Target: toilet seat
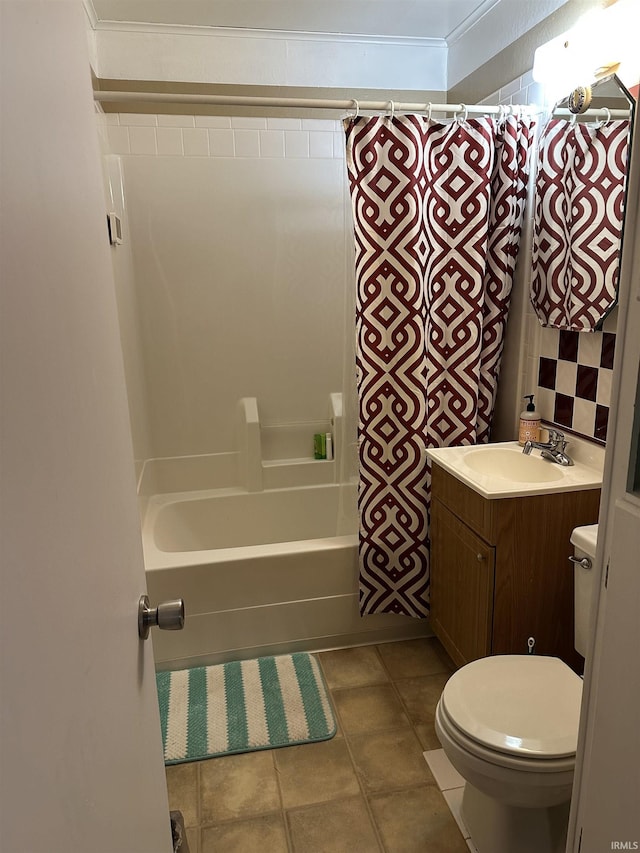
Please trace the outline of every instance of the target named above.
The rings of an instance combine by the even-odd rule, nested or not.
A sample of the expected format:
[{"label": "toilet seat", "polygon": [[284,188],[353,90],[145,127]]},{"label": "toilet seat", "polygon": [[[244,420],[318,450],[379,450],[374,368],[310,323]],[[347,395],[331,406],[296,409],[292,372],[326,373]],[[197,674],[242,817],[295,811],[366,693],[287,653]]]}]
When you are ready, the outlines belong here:
[{"label": "toilet seat", "polygon": [[533,761],[550,771],[564,769],[575,762],[582,690],[582,680],[558,658],[526,655],[505,655],[484,658],[471,662],[455,673],[446,684],[440,700],[442,715],[453,735],[469,751],[487,760],[527,770]]}]

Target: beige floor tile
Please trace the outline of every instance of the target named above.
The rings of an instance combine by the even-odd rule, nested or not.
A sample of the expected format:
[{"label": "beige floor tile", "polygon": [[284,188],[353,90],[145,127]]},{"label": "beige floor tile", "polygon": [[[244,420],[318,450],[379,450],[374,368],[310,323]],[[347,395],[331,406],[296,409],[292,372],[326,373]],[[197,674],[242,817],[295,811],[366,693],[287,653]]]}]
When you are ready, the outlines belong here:
[{"label": "beige floor tile", "polygon": [[199,824],[197,774],[198,767],[196,762],[191,762],[165,767],[170,810],[182,811],[185,827],[195,827]]},{"label": "beige floor tile", "polygon": [[396,681],[395,685],[403,701],[412,722],[416,725],[432,724],[435,716],[435,709],[445,684],[451,673],[441,673],[435,675]]},{"label": "beige floor tile", "polygon": [[351,737],[349,741],[355,766],[365,790],[368,793],[409,787],[424,784],[436,784],[423,755],[421,746],[412,729],[406,728],[389,732],[373,733]]},{"label": "beige floor tile", "polygon": [[414,729],[424,750],[432,750],[441,748],[441,744],[437,736],[433,722],[421,724],[414,724]]},{"label": "beige floor tile", "polygon": [[362,686],[387,682],[389,679],[374,646],[360,647],[324,652],[319,655],[323,670],[328,686],[332,689]]},{"label": "beige floor tile", "polygon": [[358,794],[360,790],[356,776],[345,741],[341,739],[284,748],[276,751],[275,755],[282,800],[284,808],[290,808],[333,800]]},{"label": "beige floor tile", "polygon": [[363,798],[360,796],[340,801],[306,807],[289,812],[287,816],[294,853],[375,853],[380,847]]},{"label": "beige floor tile", "polygon": [[205,824],[248,817],[278,810],[280,806],[274,763],[274,751],[268,750],[221,757],[201,762],[200,771],[201,793],[201,824]]},{"label": "beige floor tile", "polygon": [[436,638],[423,638],[379,645],[378,650],[389,673],[392,680],[409,678],[453,671],[454,666],[441,644]]},{"label": "beige floor tile", "polygon": [[468,853],[468,847],[442,795],[435,786],[425,786],[397,792],[372,795],[369,800],[376,822],[383,838],[387,853]]},{"label": "beige floor tile", "polygon": [[222,824],[202,829],[201,848],[201,853],[289,853],[283,819],[280,812],[251,819]]},{"label": "beige floor tile", "polygon": [[189,853],[200,853],[200,829],[191,827],[186,829],[187,842],[189,846]]},{"label": "beige floor tile", "polygon": [[392,686],[388,684],[340,690],[333,691],[332,695],[340,716],[343,730],[346,735],[356,734],[400,728],[408,725],[409,721]]}]

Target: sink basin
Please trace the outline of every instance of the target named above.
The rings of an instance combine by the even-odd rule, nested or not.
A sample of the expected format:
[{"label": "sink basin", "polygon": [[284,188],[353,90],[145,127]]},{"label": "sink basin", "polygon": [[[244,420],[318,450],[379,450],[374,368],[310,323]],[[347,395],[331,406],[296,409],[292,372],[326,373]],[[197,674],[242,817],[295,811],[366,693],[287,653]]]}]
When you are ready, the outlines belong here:
[{"label": "sink basin", "polygon": [[[432,462],[442,467],[476,492],[489,499],[534,495],[599,488],[602,482],[602,468],[593,464],[592,460],[580,447],[579,441],[572,436],[569,451],[572,455],[575,465],[566,467],[542,458],[539,450],[534,449],[531,455],[524,455],[518,442],[505,442],[492,444],[428,449],[427,456]],[[580,461],[573,453],[577,449],[586,461]]]},{"label": "sink basin", "polygon": [[475,472],[513,482],[522,483],[540,483],[557,481],[563,479],[563,471],[561,466],[538,457],[524,455],[521,450],[502,448],[493,448],[489,446],[470,450],[463,455],[464,464]]}]

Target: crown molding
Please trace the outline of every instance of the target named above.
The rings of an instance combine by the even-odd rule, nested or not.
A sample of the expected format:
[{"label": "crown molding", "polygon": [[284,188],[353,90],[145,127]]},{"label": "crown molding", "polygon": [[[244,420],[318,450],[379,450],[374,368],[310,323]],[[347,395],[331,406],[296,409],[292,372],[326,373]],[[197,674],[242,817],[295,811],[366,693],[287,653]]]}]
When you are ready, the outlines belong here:
[{"label": "crown molding", "polygon": [[456,27],[447,35],[445,41],[449,47],[465,35],[488,13],[501,4],[502,0],[484,0],[463,22]]},{"label": "crown molding", "polygon": [[98,17],[93,4],[93,0],[82,0],[82,4],[90,25],[93,30],[97,29],[99,25]]},{"label": "crown molding", "polygon": [[[146,33],[146,34],[233,38],[268,39],[275,40],[356,43],[363,43],[426,47],[436,49],[447,49],[446,39],[419,37],[391,36],[343,33],[293,31],[185,25],[173,25],[139,22],[127,22],[100,20],[96,18],[93,27],[98,32]],[[91,0],[85,0],[92,5]]]}]

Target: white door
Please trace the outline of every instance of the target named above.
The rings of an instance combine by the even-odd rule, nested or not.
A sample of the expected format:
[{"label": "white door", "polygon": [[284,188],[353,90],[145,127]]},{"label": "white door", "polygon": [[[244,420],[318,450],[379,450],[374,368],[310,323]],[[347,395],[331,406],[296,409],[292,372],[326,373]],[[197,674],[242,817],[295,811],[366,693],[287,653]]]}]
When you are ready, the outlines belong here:
[{"label": "white door", "polygon": [[172,850],[151,642],[137,640],[137,602],[145,587],[126,400],[105,222],[104,202],[82,6],[79,2],[42,2],[3,0],[0,4],[1,52],[1,317],[1,519],[2,533],[0,611],[0,849],[5,853],[165,853]]},{"label": "white door", "polygon": [[576,769],[571,828],[568,849],[582,853],[601,853],[612,850],[640,850],[640,460],[640,144],[640,137],[636,128],[627,210],[621,283],[624,294],[619,310],[614,399],[616,408],[608,439],[597,563],[602,573],[595,634],[592,654],[588,657],[580,745],[583,756]]}]

